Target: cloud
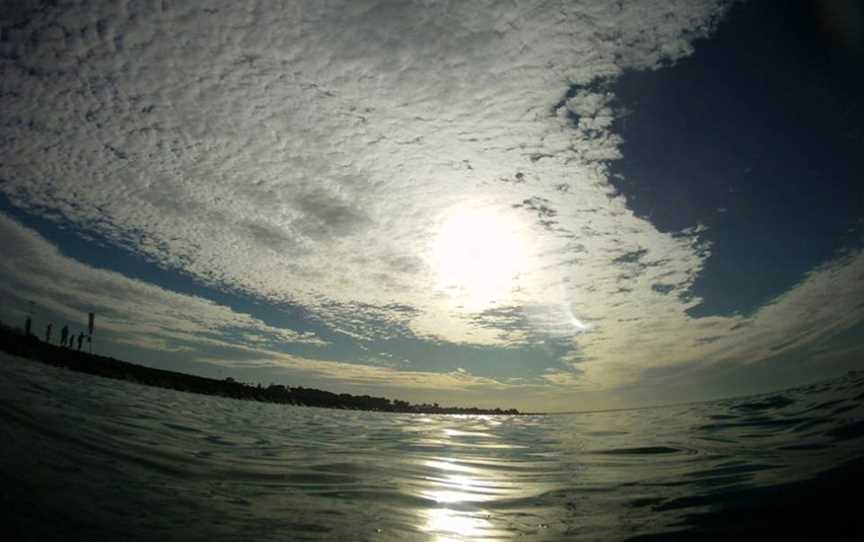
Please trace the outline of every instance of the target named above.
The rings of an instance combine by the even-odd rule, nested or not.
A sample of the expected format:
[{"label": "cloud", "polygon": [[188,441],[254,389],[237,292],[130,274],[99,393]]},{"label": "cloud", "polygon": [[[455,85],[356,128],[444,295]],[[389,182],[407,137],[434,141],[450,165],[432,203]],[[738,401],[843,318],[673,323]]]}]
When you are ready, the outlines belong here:
[{"label": "cloud", "polygon": [[354,387],[387,385],[390,389],[408,391],[416,389],[437,390],[443,392],[460,392],[471,391],[481,393],[512,389],[516,387],[498,380],[474,375],[462,368],[447,372],[400,370],[387,366],[368,364],[357,364],[326,360],[313,360],[270,351],[256,351],[260,357],[233,360],[222,357],[202,357],[198,361],[218,366],[240,369],[262,368],[275,368],[304,381],[314,378],[325,379],[330,385]]},{"label": "cloud", "polygon": [[170,352],[192,352],[206,346],[231,347],[238,345],[275,346],[290,344],[322,346],[327,343],[313,333],[271,326],[253,317],[203,298],[174,292],[112,272],[91,267],[64,256],[45,239],[0,213],[0,236],[4,241],[4,257],[0,263],[0,287],[4,300],[4,316],[18,320],[32,301],[42,320],[56,318],[55,330],[60,328],[59,322],[83,322],[87,311],[97,312],[97,337],[142,348]]},{"label": "cloud", "polygon": [[[338,389],[396,394],[426,389],[424,400],[458,397],[490,406],[503,403],[524,409],[573,408],[571,392],[589,393],[641,383],[657,386],[673,376],[715,365],[753,363],[790,353],[817,350],[826,340],[863,322],[864,312],[864,253],[850,252],[811,272],[799,285],[748,317],[691,319],[685,313],[652,321],[641,317],[608,326],[609,317],[587,327],[566,358],[573,364],[547,368],[539,378],[502,379],[478,376],[461,367],[445,372],[417,368],[419,360],[397,359],[388,351],[365,355],[350,363],[285,354],[277,349],[288,342],[322,346],[326,343],[313,334],[273,327],[250,316],[202,298],[176,293],[111,272],[90,267],[64,256],[44,238],[0,214],[0,233],[5,241],[5,257],[0,264],[0,292],[7,301],[3,316],[20,319],[29,301],[35,301],[40,321],[47,315],[79,323],[88,309],[97,311],[97,335],[104,341],[156,352],[180,354],[207,365],[247,371],[272,370],[293,382],[307,383],[311,380]],[[516,322],[534,317],[519,311],[501,310],[484,316]],[[578,404],[596,407],[609,405],[593,397]],[[636,338],[630,341],[616,337],[620,331]],[[857,355],[861,350],[853,347],[848,354]],[[845,285],[841,293],[835,285]]]},{"label": "cloud", "polygon": [[[191,6],[140,7],[130,3],[95,3],[16,14],[1,56],[8,93],[3,96],[2,191],[18,205],[59,215],[161,262],[216,284],[224,284],[276,300],[299,302],[314,310],[330,302],[376,305],[408,304],[431,316],[449,309],[438,302],[425,251],[435,233],[436,221],[455,202],[478,198],[497,208],[542,197],[546,209],[567,206],[570,232],[587,226],[577,218],[583,201],[602,215],[608,190],[599,160],[617,155],[617,139],[609,131],[609,94],[584,90],[565,105],[581,118],[578,130],[549,112],[571,83],[583,84],[689,54],[689,40],[705,33],[722,8],[717,2],[647,2],[631,6],[559,6],[533,1],[503,10],[470,2],[387,3],[354,1],[345,3],[297,2],[288,7],[264,2],[251,12],[230,2],[211,4],[206,10]],[[547,188],[573,178],[585,179],[568,199]],[[453,317],[451,340],[465,340],[471,323]],[[501,178],[524,179],[520,185],[489,186]],[[532,230],[534,236],[558,245],[555,234]]]},{"label": "cloud", "polygon": [[55,342],[61,323],[73,322],[73,334],[84,325],[86,311],[94,310],[97,314],[96,336],[103,350],[112,344],[127,345],[157,355],[161,352],[184,354],[197,363],[242,370],[277,369],[282,376],[301,382],[317,379],[338,387],[359,389],[365,386],[462,392],[485,390],[492,391],[512,387],[495,379],[476,376],[461,368],[448,372],[405,370],[409,364],[386,352],[352,363],[290,355],[276,349],[287,344],[326,345],[324,341],[311,332],[301,333],[289,329],[273,327],[251,316],[199,297],[177,293],[112,272],[91,267],[64,256],[51,244],[36,233],[0,213],[0,235],[4,240],[4,258],[0,264],[0,293],[6,301],[1,316],[21,322],[32,300],[36,311],[37,334],[47,321],[55,321]]},{"label": "cloud", "polygon": [[[546,380],[601,389],[633,382],[647,369],[730,359],[745,362],[820,339],[860,319],[860,311],[824,288],[830,276],[858,292],[859,254],[839,259],[814,272],[797,287],[749,317],[691,318],[686,311],[702,301],[688,294],[711,252],[699,228],[665,234],[634,214],[608,181],[607,163],[621,156],[612,81],[626,69],[659,69],[691,54],[695,40],[707,36],[726,11],[727,2],[703,0],[562,3],[531,0],[505,6],[490,2],[390,2],[353,0],[341,2],[241,3],[215,0],[206,6],[164,4],[144,7],[128,2],[92,2],[6,11],[1,21],[7,38],[0,43],[0,191],[15,205],[60,222],[67,222],[212,285],[304,307],[311,317],[360,342],[397,337],[507,347],[550,343],[568,345],[565,361],[579,370],[547,376]],[[213,303],[78,266],[5,218],[1,225],[38,259],[4,264],[4,271],[57,311],[67,314],[85,302],[75,291],[106,292],[92,299],[119,333],[146,326],[151,347],[184,348],[181,341],[224,341],[218,334],[235,329],[242,344],[283,341],[321,344],[316,336],[271,327]],[[438,233],[454,207],[494,214],[528,247],[507,295],[471,309],[457,291],[439,285],[433,251]],[[370,378],[416,378],[352,367]],[[28,278],[23,270],[40,278],[51,272],[62,287]]]},{"label": "cloud", "polygon": [[[791,358],[809,349],[817,348],[841,333],[861,324],[864,319],[864,265],[864,253],[854,251],[838,257],[813,270],[796,286],[769,302],[750,316],[692,318],[683,311],[658,313],[652,318],[633,310],[637,317],[615,319],[611,314],[602,319],[597,328],[580,339],[581,352],[604,361],[591,366],[589,374],[596,388],[645,382],[652,369],[667,368],[665,372],[654,372],[664,378],[677,371],[684,372],[695,367],[703,368],[727,364],[746,365],[772,359],[777,362],[778,375],[782,370],[782,354]],[[628,302],[620,307],[625,314],[631,308]],[[662,308],[663,302],[658,300],[657,309]]]}]

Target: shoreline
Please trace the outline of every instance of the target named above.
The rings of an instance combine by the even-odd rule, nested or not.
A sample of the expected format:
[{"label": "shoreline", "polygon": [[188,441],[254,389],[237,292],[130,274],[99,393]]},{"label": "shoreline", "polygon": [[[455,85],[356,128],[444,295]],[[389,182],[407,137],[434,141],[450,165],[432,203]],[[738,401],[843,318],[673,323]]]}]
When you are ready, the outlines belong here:
[{"label": "shoreline", "polygon": [[335,409],[401,413],[487,415],[519,415],[524,414],[515,409],[464,407],[442,407],[437,405],[421,404],[417,405],[404,401],[366,395],[338,394],[320,389],[277,385],[264,386],[247,384],[230,378],[221,380],[139,365],[109,357],[93,354],[43,342],[34,336],[26,336],[15,330],[3,326],[0,330],[0,351],[34,361],[83,373],[155,387],[212,396],[271,403]]}]

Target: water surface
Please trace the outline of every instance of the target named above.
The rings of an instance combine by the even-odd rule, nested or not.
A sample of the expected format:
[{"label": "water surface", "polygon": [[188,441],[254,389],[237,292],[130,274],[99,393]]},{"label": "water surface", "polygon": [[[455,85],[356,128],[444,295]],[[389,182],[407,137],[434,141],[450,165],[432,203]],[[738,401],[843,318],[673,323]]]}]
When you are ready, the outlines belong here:
[{"label": "water surface", "polygon": [[[840,534],[854,536],[860,525],[847,498],[835,505],[837,484],[858,491],[864,444],[864,375],[852,375],[822,384],[748,398],[680,406],[599,413],[512,417],[397,414],[331,410],[268,404],[189,394],[99,378],[0,354],[0,503],[7,511],[6,529],[19,539],[234,540],[614,540],[722,536],[739,531]],[[833,517],[810,517],[802,532],[797,526],[803,508]]]}]

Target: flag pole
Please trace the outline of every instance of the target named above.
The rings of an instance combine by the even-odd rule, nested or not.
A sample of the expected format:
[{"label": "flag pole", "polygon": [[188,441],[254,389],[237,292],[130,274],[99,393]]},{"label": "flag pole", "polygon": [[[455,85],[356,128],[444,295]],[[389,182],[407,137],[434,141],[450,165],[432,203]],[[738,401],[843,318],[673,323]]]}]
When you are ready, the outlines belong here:
[{"label": "flag pole", "polygon": [[92,355],[93,348],[92,339],[94,327],[95,313],[90,311],[88,314],[88,337],[89,351]]}]

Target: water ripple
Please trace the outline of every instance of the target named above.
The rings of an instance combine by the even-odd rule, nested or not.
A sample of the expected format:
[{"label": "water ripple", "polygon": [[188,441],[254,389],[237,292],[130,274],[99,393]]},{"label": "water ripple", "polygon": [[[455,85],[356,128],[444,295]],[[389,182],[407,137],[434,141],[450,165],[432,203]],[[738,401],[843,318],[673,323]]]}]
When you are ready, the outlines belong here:
[{"label": "water ripple", "polygon": [[502,417],[390,414],[312,409],[237,401],[148,388],[42,367],[9,358],[0,367],[0,462],[3,487],[14,487],[24,501],[40,502],[18,520],[38,539],[53,539],[49,526],[62,520],[70,538],[136,538],[137,532],[167,540],[249,539],[429,541],[478,540],[615,540],[678,529],[684,519],[729,505],[731,492],[749,492],[807,479],[861,455],[864,426],[859,381],[849,380],[746,399],[658,409],[565,415]]}]

